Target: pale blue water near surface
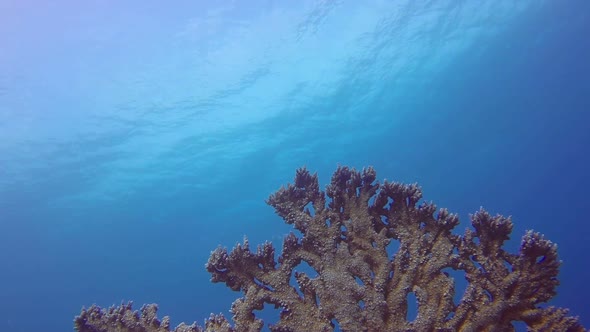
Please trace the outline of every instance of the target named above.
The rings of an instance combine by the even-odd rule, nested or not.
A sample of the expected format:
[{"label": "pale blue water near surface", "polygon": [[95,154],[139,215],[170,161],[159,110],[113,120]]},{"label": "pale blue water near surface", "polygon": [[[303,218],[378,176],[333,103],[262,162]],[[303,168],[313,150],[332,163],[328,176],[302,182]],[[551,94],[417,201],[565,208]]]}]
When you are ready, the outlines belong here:
[{"label": "pale blue water near surface", "polygon": [[161,314],[171,314],[173,321],[201,322],[212,312],[227,313],[233,300],[239,296],[220,284],[211,284],[203,263],[219,244],[230,247],[247,235],[253,245],[268,239],[278,245],[289,229],[264,202],[268,195],[292,179],[296,168],[305,165],[326,184],[338,164],[358,167],[374,165],[380,178],[420,183],[427,199],[460,214],[460,232],[468,225],[468,215],[483,206],[491,212],[512,215],[516,226],[508,247],[515,251],[523,231],[533,228],[559,244],[562,283],[553,304],[568,307],[590,327],[590,258],[588,210],[590,121],[590,1],[226,1],[179,1],[147,3],[143,1],[5,1],[0,2],[0,331],[69,331],[81,306],[95,303],[105,306],[125,300],[160,303]]}]

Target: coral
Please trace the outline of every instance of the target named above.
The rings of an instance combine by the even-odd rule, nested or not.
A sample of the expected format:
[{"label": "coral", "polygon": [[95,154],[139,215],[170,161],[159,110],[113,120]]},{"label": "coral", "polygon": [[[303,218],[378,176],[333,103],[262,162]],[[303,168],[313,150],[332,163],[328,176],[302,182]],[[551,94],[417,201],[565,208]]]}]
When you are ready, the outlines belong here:
[{"label": "coral", "polygon": [[[288,224],[292,224],[301,236],[291,233],[284,239],[282,252],[275,262],[275,249],[268,241],[251,252],[247,239],[229,252],[222,247],[213,251],[206,266],[214,282],[223,282],[234,291],[242,291],[244,296],[234,302],[231,309],[235,327],[219,314],[206,321],[205,331],[260,331],[264,323],[253,313],[269,304],[281,309],[279,322],[268,325],[271,331],[333,331],[336,325],[343,331],[513,331],[512,321],[523,321],[531,331],[585,331],[576,318],[567,316],[567,309],[540,306],[556,294],[557,278],[560,262],[557,257],[557,246],[538,233],[529,231],[522,237],[519,252],[514,255],[501,248],[509,238],[513,225],[510,219],[499,215],[493,216],[482,209],[471,216],[472,229],[467,229],[463,235],[452,234],[452,230],[460,223],[457,216],[430,203],[421,203],[422,193],[418,186],[388,182],[378,183],[372,167],[361,172],[345,167],[338,167],[324,193],[320,190],[317,175],[312,175],[305,168],[297,170],[294,183],[277,191],[266,200]],[[155,317],[155,305],[144,306],[140,313],[132,312],[129,304],[117,308],[103,310],[94,306],[83,311],[75,320],[77,331],[137,331],[156,332],[169,331],[169,321],[166,317],[160,323]],[[454,303],[455,283],[448,270],[463,271],[468,284],[459,302]],[[412,321],[407,320],[408,296],[411,292],[417,300],[417,317]],[[295,270],[304,261],[318,274],[313,276]],[[181,325],[174,332],[202,331],[201,327]],[[400,248],[392,255],[390,245],[394,239]]]},{"label": "coral", "polygon": [[[81,331],[87,331],[104,332],[108,331],[117,332],[165,332],[169,331],[170,322],[169,317],[164,317],[161,321],[157,319],[156,315],[158,308],[155,304],[144,305],[141,309],[141,313],[132,310],[132,302],[126,304],[122,304],[118,307],[111,307],[105,310],[94,305],[87,309],[83,309],[81,314],[75,320],[75,329]],[[190,326],[182,324],[172,331],[179,332],[199,332],[203,330],[194,324]]]}]

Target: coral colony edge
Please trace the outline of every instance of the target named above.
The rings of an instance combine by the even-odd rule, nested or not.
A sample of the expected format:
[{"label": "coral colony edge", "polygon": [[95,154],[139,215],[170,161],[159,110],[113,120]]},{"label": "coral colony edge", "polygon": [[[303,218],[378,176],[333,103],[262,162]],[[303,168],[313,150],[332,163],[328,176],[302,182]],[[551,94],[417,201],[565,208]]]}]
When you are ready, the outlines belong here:
[{"label": "coral colony edge", "polygon": [[[493,216],[482,209],[471,216],[472,229],[468,228],[462,236],[450,232],[460,223],[457,216],[430,203],[420,203],[422,192],[418,186],[385,181],[381,184],[376,181],[376,171],[370,167],[360,171],[338,166],[325,192],[319,190],[318,176],[303,168],[297,170],[294,182],[272,194],[267,201],[283,219],[301,233],[301,238],[292,233],[285,237],[281,253],[275,261],[275,248],[268,241],[251,252],[247,239],[229,252],[223,247],[212,252],[206,266],[212,277],[212,282],[222,282],[235,291],[242,291],[244,295],[232,304],[233,324],[220,314],[210,316],[204,326],[180,324],[173,332],[218,331],[260,331],[264,324],[254,313],[268,303],[281,310],[278,322],[267,325],[271,331],[333,331],[337,325],[343,331],[514,331],[513,321],[523,321],[530,331],[585,331],[576,317],[567,317],[568,309],[540,305],[556,295],[557,278],[560,262],[557,256],[557,246],[536,232],[527,231],[522,238],[518,254],[506,252],[501,246],[509,238],[513,225],[510,219],[499,215]],[[170,331],[170,318],[156,318],[156,304],[144,305],[139,312],[133,310],[130,303],[105,309],[93,305],[75,318],[75,328],[81,332],[161,332]],[[456,305],[453,300],[455,283],[446,268],[463,272],[469,285]],[[417,315],[414,321],[407,321],[408,293],[413,293],[417,301]],[[316,278],[294,270],[303,261],[317,272]],[[392,240],[399,241],[399,250],[391,257],[386,249]]]}]

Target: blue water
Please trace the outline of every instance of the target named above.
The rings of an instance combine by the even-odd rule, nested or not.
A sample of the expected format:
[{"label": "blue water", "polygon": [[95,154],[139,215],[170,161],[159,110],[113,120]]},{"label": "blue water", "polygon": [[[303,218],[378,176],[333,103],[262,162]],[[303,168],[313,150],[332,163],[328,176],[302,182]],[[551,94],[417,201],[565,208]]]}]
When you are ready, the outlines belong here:
[{"label": "blue water", "polygon": [[512,215],[515,226],[508,248],[515,251],[523,231],[533,228],[559,244],[562,283],[552,304],[568,307],[590,327],[589,200],[590,172],[590,1],[441,1],[232,1],[219,5],[212,1],[180,1],[173,4],[147,4],[141,1],[27,1],[5,0],[0,3],[0,331],[68,331],[81,306],[95,303],[106,306],[128,300],[160,303],[160,313],[171,315],[174,324],[182,321],[202,323],[211,312],[227,314],[232,301],[240,295],[219,284],[211,284],[204,265],[211,250],[219,245],[231,247],[246,235],[252,245],[270,240],[278,246],[289,229],[264,202],[270,193],[293,179],[295,168],[306,165],[325,185],[338,164],[358,167],[374,165],[380,178],[421,184],[425,198],[460,214],[462,230],[469,225],[468,215],[483,206],[491,212]]}]

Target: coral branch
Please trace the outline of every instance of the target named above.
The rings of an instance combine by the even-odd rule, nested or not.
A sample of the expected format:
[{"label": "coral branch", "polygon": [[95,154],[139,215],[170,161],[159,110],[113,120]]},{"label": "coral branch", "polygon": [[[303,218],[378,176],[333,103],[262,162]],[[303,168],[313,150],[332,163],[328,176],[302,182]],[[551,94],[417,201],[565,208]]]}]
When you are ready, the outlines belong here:
[{"label": "coral branch", "polygon": [[[301,238],[291,232],[284,238],[281,255],[275,259],[275,249],[268,241],[251,252],[247,238],[230,252],[222,247],[212,252],[206,267],[212,276],[212,282],[221,282],[244,295],[232,304],[234,327],[221,315],[211,316],[206,322],[204,331],[260,331],[265,323],[254,314],[269,304],[281,309],[279,321],[267,324],[271,331],[333,331],[336,325],[345,331],[512,331],[514,321],[522,321],[533,331],[585,331],[576,318],[567,316],[567,309],[539,306],[555,296],[560,262],[557,256],[557,246],[538,233],[529,231],[523,236],[518,254],[505,252],[503,245],[509,239],[513,226],[511,219],[499,215],[493,216],[481,209],[470,217],[473,229],[467,229],[463,235],[453,234],[453,229],[460,223],[457,216],[430,203],[420,203],[423,194],[418,186],[389,182],[377,183],[375,170],[369,167],[360,172],[346,167],[338,167],[324,193],[319,188],[318,177],[304,168],[297,170],[294,183],[281,188],[267,200],[279,216],[301,233]],[[169,319],[156,320],[156,305],[143,306],[140,313],[132,311],[130,304],[104,310],[92,306],[75,319],[77,331],[132,331],[158,332],[169,331]],[[445,269],[463,272],[469,284],[458,303],[454,302],[455,282]],[[412,293],[418,301],[417,318],[408,321],[408,297]],[[199,326],[181,324],[174,332],[203,331]],[[304,261],[317,273],[314,277],[296,269]],[[393,240],[399,243],[399,249],[392,256],[389,248]]]},{"label": "coral branch", "polygon": [[[94,305],[87,309],[83,309],[80,315],[76,317],[74,322],[76,330],[80,331],[103,332],[166,332],[170,331],[170,319],[166,315],[160,322],[156,315],[158,308],[155,304],[144,305],[140,310],[140,312],[132,310],[132,302],[115,307],[111,307],[107,309],[102,309]],[[172,331],[177,332],[201,332],[204,330],[194,324],[188,325],[182,323]]]}]

